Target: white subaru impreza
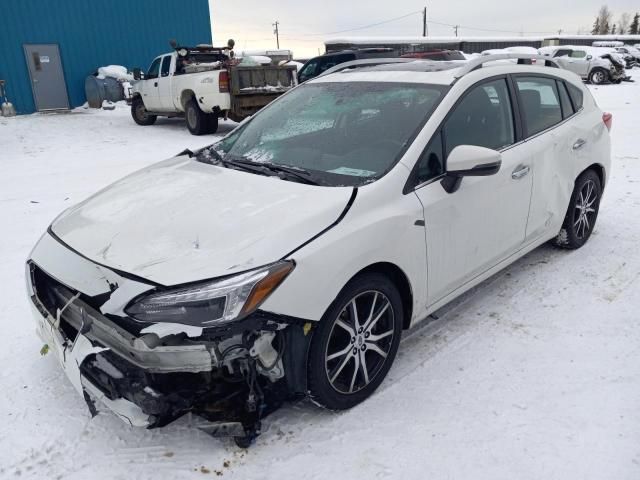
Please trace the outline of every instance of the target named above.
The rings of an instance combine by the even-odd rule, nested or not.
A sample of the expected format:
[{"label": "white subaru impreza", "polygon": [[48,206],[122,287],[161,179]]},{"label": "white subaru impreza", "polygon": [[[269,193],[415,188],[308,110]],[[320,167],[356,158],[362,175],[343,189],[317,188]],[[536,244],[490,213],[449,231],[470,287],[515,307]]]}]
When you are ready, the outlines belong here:
[{"label": "white subaru impreza", "polygon": [[576,74],[556,68],[497,61],[506,59],[532,60],[530,55],[485,56],[467,63],[377,60],[351,63],[293,89],[211,147],[184,153],[128,176],[61,214],[38,242],[26,264],[27,287],[41,337],[56,356],[93,414],[105,407],[135,426],[159,427],[190,411],[202,418],[201,428],[214,435],[232,435],[244,446],[260,432],[260,419],[289,398],[308,396],[329,409],[348,409],[370,396],[382,382],[396,356],[402,331],[546,241],[571,249],[580,248],[593,232],[605,183],[609,177],[611,116],[601,111]]}]

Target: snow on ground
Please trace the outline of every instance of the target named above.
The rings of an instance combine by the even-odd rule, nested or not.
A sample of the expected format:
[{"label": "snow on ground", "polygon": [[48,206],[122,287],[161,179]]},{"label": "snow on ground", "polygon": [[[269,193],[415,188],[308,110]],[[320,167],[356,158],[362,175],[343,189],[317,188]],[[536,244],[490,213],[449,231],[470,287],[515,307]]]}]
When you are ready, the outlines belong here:
[{"label": "snow on ground", "polygon": [[[24,262],[32,246],[59,211],[124,175],[182,150],[210,144],[215,138],[190,136],[181,120],[161,120],[153,127],[135,126],[124,107],[111,112],[78,110],[68,114],[0,118],[0,226],[0,390],[0,478],[131,479],[193,479],[217,477],[247,479],[405,478],[410,479],[640,479],[640,327],[638,316],[640,285],[640,155],[636,137],[640,110],[640,83],[593,88],[601,107],[613,113],[614,171],[602,205],[597,229],[585,248],[571,253],[543,246],[440,312],[438,318],[405,336],[396,364],[377,394],[356,409],[338,414],[321,410],[308,402],[287,406],[265,420],[266,431],[251,449],[242,452],[230,442],[213,439],[192,427],[187,417],[161,430],[132,429],[111,415],[102,414],[93,420],[52,356],[41,357],[23,286]],[[230,130],[233,124],[221,123],[220,134]]]}]

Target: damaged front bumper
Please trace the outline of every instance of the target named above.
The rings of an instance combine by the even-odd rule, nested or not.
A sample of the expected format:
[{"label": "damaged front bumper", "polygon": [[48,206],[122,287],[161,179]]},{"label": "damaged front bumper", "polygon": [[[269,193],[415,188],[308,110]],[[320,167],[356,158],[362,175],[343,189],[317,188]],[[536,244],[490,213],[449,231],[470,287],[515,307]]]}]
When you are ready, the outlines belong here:
[{"label": "damaged front bumper", "polygon": [[202,429],[212,434],[251,438],[259,433],[261,418],[292,396],[303,395],[306,390],[306,357],[308,328],[300,321],[258,311],[249,317],[222,327],[202,329],[171,324],[141,324],[130,319],[123,312],[124,305],[135,295],[154,286],[98,265],[78,255],[47,235],[37,245],[27,265],[27,288],[39,336],[57,357],[70,381],[85,400],[92,415],[105,408],[133,426],[152,428],[163,426],[190,411],[203,418]]}]

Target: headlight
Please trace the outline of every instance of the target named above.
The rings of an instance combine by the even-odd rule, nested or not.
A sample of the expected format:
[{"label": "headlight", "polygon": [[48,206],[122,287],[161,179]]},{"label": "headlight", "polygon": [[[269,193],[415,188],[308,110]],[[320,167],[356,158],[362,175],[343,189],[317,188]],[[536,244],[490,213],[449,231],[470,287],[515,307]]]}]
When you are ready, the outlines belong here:
[{"label": "headlight", "polygon": [[137,320],[144,322],[167,322],[206,327],[240,319],[255,311],[259,306],[293,270],[295,264],[290,261],[284,261],[220,280],[205,282],[186,287],[150,294],[136,301],[124,310],[127,314]]}]

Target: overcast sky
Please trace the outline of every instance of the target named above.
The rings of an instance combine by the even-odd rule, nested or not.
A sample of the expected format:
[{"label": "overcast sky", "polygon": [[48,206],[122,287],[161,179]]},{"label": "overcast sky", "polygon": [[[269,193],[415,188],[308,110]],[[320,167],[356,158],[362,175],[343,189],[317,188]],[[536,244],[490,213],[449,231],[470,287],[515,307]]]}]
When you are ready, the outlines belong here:
[{"label": "overcast sky", "polygon": [[[222,0],[210,0],[214,44],[224,44],[229,37],[236,41],[236,50],[276,48],[276,43],[272,25],[277,19],[280,23],[280,47],[293,50],[296,58],[307,58],[324,52],[323,39],[351,36],[404,36],[421,35],[422,9],[425,5],[425,1],[413,0],[383,1],[361,0],[244,0],[240,1]],[[482,0],[471,2],[467,0],[440,0],[426,3],[428,21],[460,25],[459,36],[487,36],[540,35],[557,33],[560,29],[569,34],[589,32],[603,0]],[[616,23],[623,12],[631,13],[640,10],[640,3],[636,0],[616,0],[608,2]],[[453,27],[429,23],[429,35],[453,36]],[[358,28],[400,17],[407,17],[369,28]]]}]

